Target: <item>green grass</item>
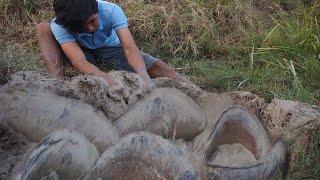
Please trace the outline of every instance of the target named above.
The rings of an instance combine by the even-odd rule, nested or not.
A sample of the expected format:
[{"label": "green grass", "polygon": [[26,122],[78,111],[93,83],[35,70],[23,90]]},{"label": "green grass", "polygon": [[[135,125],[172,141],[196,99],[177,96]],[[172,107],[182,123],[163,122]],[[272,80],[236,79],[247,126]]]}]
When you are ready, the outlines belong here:
[{"label": "green grass", "polygon": [[289,175],[288,173],[287,179],[316,179],[320,177],[320,135],[319,131],[315,131],[311,133],[310,134],[310,135],[307,142],[303,144],[295,142],[291,142],[292,155],[290,156],[294,159],[291,159],[296,163],[292,163],[292,165],[289,170]]},{"label": "green grass", "polygon": [[264,29],[257,33],[251,33],[248,42],[243,44],[246,53],[243,55],[235,53],[230,53],[226,56],[216,58],[212,60],[197,58],[198,57],[183,59],[180,58],[169,61],[176,67],[180,67],[188,75],[194,77],[200,85],[209,89],[214,89],[222,91],[244,90],[254,92],[270,100],[275,97],[296,100],[316,104],[320,102],[320,38],[319,23],[320,19],[315,12],[320,11],[319,7],[310,7],[303,10],[296,16],[288,15],[279,19],[271,18],[274,22],[270,28]]}]

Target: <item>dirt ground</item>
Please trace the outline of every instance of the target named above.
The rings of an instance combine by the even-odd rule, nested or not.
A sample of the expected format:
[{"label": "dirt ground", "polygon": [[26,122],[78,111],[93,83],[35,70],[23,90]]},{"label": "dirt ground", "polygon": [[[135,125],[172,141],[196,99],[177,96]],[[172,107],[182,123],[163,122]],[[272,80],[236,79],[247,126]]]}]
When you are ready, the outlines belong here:
[{"label": "dirt ground", "polygon": [[28,148],[27,149],[28,142],[25,138],[13,132],[7,128],[1,125],[0,126],[0,180],[5,180],[9,179],[16,173],[19,168],[17,165],[17,162],[21,161],[23,157],[24,154]]}]

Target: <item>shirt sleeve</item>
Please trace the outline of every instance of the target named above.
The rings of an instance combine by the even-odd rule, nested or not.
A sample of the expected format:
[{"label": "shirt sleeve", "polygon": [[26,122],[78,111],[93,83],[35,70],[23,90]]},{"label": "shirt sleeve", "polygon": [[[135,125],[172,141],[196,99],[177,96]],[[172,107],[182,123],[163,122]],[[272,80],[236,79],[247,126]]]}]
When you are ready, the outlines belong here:
[{"label": "shirt sleeve", "polygon": [[68,42],[75,42],[76,40],[74,36],[65,28],[60,25],[58,25],[55,21],[55,19],[53,19],[50,24],[51,30],[55,38],[58,42],[60,44],[62,44]]},{"label": "shirt sleeve", "polygon": [[124,12],[119,6],[115,4],[111,14],[111,28],[115,29],[115,30],[123,28],[127,28],[128,27],[127,18]]}]

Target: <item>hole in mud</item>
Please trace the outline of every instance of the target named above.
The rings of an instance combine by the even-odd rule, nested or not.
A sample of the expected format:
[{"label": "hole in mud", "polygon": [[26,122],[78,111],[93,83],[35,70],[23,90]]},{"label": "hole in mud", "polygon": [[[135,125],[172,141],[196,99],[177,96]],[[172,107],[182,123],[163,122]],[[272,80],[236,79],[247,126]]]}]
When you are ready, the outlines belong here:
[{"label": "hole in mud", "polygon": [[242,124],[237,121],[228,120],[217,133],[216,137],[212,141],[210,146],[206,153],[206,159],[209,165],[216,166],[222,166],[231,167],[242,166],[250,163],[256,160],[260,157],[255,140],[253,136]]},{"label": "hole in mud", "polygon": [[8,71],[4,69],[1,69],[0,67],[0,85],[3,85],[7,83],[8,81]]}]

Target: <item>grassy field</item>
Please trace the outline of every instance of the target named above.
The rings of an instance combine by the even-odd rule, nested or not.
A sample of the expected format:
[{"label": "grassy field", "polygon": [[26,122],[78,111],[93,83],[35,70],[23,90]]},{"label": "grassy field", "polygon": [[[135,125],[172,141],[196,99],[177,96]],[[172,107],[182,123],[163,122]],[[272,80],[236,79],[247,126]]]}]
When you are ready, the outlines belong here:
[{"label": "grassy field", "polygon": [[[201,87],[211,91],[223,92],[239,90],[252,92],[264,98],[268,101],[275,97],[283,99],[297,100],[320,106],[320,0],[197,0],[163,0],[159,1],[141,0],[118,0],[113,2],[121,4],[129,18],[130,28],[140,48],[149,53],[161,58],[175,67],[177,71],[187,76]],[[0,0],[0,83],[6,80],[6,74],[19,70],[34,70],[47,73],[40,59],[35,36],[35,25],[40,22],[50,21],[53,16],[50,1],[44,0]],[[290,143],[294,153],[293,165],[290,169],[288,179],[317,179],[320,175],[320,132],[315,132],[308,144]]]}]

